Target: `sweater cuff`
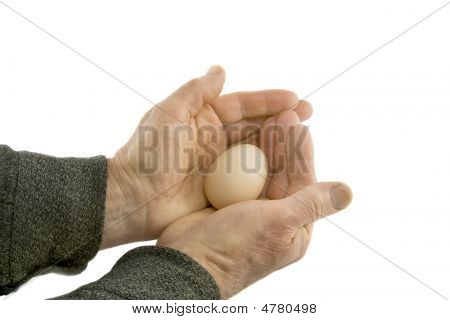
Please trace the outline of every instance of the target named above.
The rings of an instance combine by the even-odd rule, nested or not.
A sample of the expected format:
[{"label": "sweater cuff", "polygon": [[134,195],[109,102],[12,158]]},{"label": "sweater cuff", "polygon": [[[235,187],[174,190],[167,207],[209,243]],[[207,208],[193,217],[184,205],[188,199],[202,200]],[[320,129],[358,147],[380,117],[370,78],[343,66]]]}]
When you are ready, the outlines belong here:
[{"label": "sweater cuff", "polygon": [[133,249],[120,258],[109,273],[97,281],[79,288],[72,292],[54,299],[101,299],[162,300],[185,300],[220,299],[220,291],[212,276],[199,264],[195,260],[183,253],[173,249],[164,247],[146,246]]},{"label": "sweater cuff", "polygon": [[[2,195],[11,209],[2,222],[6,224],[7,236],[10,240],[8,247],[7,268],[0,268],[9,271],[7,277],[0,275],[0,291],[11,291],[33,276],[51,271],[59,271],[67,273],[81,272],[96,254],[100,245],[103,226],[107,175],[107,165],[106,158],[102,156],[90,158],[60,158],[22,151],[15,152],[8,148],[8,152],[11,159],[6,170],[8,178],[3,183],[9,185],[3,190],[8,190],[7,195]],[[3,261],[5,252],[1,253]]]},{"label": "sweater cuff", "polygon": [[2,294],[2,285],[9,283],[10,276],[9,263],[10,254],[13,214],[17,182],[19,158],[17,152],[6,146],[0,144],[0,294]]}]

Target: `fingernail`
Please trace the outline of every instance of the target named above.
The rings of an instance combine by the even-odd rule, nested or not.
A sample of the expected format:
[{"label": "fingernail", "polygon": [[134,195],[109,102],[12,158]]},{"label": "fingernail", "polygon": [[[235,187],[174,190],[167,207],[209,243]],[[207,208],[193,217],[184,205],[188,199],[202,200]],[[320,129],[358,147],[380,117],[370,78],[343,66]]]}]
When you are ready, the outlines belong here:
[{"label": "fingernail", "polygon": [[217,75],[221,72],[222,68],[221,67],[217,65],[212,65],[214,66],[211,66],[208,70],[206,74],[209,76],[213,76]]},{"label": "fingernail", "polygon": [[344,209],[351,203],[352,199],[352,192],[350,188],[346,185],[344,184],[338,184],[330,189],[330,197],[333,205],[335,209],[340,210]]}]

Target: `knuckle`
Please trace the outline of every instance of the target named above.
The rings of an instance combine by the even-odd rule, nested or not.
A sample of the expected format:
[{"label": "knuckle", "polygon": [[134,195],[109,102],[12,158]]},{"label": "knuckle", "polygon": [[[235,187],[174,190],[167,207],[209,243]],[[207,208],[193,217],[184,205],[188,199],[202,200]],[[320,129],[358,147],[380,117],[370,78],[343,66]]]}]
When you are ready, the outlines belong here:
[{"label": "knuckle", "polygon": [[310,206],[310,211],[311,209],[310,216],[315,220],[317,220],[323,217],[324,209],[323,205],[318,196],[314,194],[310,198],[310,202],[309,200]]},{"label": "knuckle", "polygon": [[198,78],[194,78],[190,80],[185,84],[186,89],[187,88],[190,89],[194,89],[198,88],[201,84],[201,80]]},{"label": "knuckle", "polygon": [[202,91],[202,80],[198,78],[194,78],[186,83],[184,86],[184,101],[190,104],[195,105],[201,104],[203,100]]},{"label": "knuckle", "polygon": [[316,194],[311,193],[306,197],[295,197],[298,202],[299,208],[300,213],[304,220],[308,221],[309,220],[317,220],[322,217],[324,212],[324,208],[322,203],[319,198]]}]

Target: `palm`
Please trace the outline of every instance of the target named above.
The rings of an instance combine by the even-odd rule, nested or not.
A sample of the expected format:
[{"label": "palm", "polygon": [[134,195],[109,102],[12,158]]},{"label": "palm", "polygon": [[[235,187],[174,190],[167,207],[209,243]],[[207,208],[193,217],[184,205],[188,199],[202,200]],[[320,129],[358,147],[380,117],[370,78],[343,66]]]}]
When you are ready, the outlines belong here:
[{"label": "palm", "polygon": [[[271,199],[279,199],[291,195],[300,189],[315,182],[315,177],[312,139],[306,127],[298,124],[299,118],[294,112],[288,111],[278,116],[272,117],[264,122],[259,131],[250,137],[236,142],[237,143],[251,143],[259,147],[264,151],[269,163],[269,171],[271,171],[261,197]],[[163,245],[182,239],[185,233],[196,233],[194,229],[206,224],[211,226],[207,229],[214,228],[217,224],[221,228],[230,228],[230,233],[238,225],[245,227],[246,222],[251,225],[256,223],[260,204],[264,205],[264,200],[259,200],[240,203],[217,211],[211,207],[205,208],[189,215],[173,223],[167,228],[159,239],[158,244]],[[311,224],[305,226],[304,233],[303,246],[308,243],[312,228]],[[300,142],[301,149],[296,152],[291,151],[289,145],[296,141]],[[273,126],[277,127],[278,137],[273,136]],[[285,240],[290,241],[291,237],[287,236]]]},{"label": "palm", "polygon": [[[259,137],[257,128],[270,117],[289,107],[295,107],[298,100],[292,92],[281,90],[271,90],[259,92],[243,92],[219,96],[224,81],[215,84],[211,79],[206,85],[197,79],[186,84],[145,115],[129,142],[117,152],[115,158],[125,177],[120,180],[126,182],[123,188],[131,200],[133,214],[128,218],[134,225],[146,227],[144,233],[147,239],[157,238],[167,225],[181,217],[208,207],[209,205],[203,190],[204,171],[227,146],[245,140],[248,136]],[[302,102],[294,109],[302,116],[309,116],[309,105]],[[259,146],[269,153],[270,146],[255,140],[253,143]]]},{"label": "palm", "polygon": [[[298,117],[292,112],[287,112],[266,122],[258,133],[243,141],[257,145],[263,149],[269,161],[269,167],[272,171],[262,196],[270,200],[254,200],[237,203],[218,210],[209,207],[187,215],[169,225],[159,237],[157,245],[171,247],[183,252],[194,258],[212,274],[219,287],[224,288],[221,294],[226,298],[255,281],[303,256],[311,238],[312,223],[299,223],[293,219],[286,219],[285,211],[290,211],[288,206],[269,199],[278,199],[292,194],[315,181],[313,162],[312,142],[306,127],[298,124]],[[277,141],[271,140],[270,127],[275,123],[286,133],[290,127],[293,133],[288,136],[289,140],[302,139],[301,149],[297,153],[290,150],[286,139]],[[252,272],[251,276],[242,278],[242,272],[250,263]],[[314,207],[307,203],[301,203],[305,208]]]}]

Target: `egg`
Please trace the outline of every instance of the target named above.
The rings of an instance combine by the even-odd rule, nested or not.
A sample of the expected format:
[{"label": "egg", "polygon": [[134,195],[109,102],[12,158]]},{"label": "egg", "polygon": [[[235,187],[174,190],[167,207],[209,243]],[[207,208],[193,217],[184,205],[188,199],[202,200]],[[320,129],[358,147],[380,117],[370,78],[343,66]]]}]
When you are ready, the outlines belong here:
[{"label": "egg", "polygon": [[206,196],[210,202],[215,208],[219,209],[232,204],[243,201],[257,199],[262,191],[266,181],[268,170],[267,160],[262,150],[255,146],[250,144],[239,144],[228,149],[219,155],[209,169],[204,181],[204,188]]}]

